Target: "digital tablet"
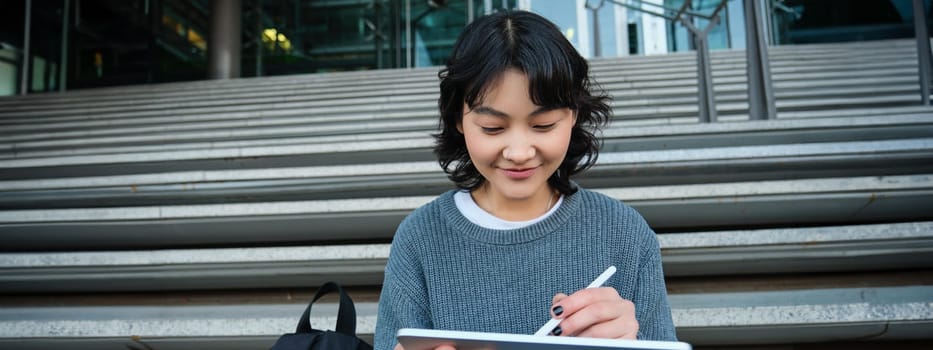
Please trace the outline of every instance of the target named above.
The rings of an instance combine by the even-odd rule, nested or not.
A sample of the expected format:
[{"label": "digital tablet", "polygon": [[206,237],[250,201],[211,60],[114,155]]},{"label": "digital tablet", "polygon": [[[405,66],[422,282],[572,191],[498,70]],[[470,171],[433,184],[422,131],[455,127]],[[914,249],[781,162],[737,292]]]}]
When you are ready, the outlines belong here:
[{"label": "digital tablet", "polygon": [[528,335],[516,334],[452,331],[405,328],[398,331],[397,338],[400,344],[407,350],[428,350],[444,344],[449,344],[460,350],[601,350],[614,349],[637,350],[692,350],[691,345],[683,342],[663,341],[628,340]]}]

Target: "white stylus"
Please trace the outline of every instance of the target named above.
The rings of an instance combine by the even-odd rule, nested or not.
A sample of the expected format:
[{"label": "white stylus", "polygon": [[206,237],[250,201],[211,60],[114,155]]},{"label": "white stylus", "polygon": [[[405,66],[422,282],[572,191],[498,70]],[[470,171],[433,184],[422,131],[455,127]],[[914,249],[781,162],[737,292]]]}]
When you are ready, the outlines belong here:
[{"label": "white stylus", "polygon": [[[586,287],[587,289],[592,288],[597,288],[602,286],[616,271],[616,266],[610,266],[591,283]],[[538,331],[533,334],[536,336],[540,336],[549,335],[554,328],[560,323],[561,319],[553,318],[543,325]]]}]

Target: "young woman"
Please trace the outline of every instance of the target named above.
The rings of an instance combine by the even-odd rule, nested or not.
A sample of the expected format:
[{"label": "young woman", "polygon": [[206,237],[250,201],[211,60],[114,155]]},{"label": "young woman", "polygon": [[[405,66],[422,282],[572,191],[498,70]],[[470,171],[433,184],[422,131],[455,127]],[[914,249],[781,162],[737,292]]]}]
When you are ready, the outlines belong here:
[{"label": "young woman", "polygon": [[[375,349],[391,349],[396,346],[395,334],[399,328],[423,328],[504,333],[532,334],[553,316],[562,319],[551,335],[611,338],[676,340],[655,234],[636,211],[617,200],[579,187],[569,178],[595,164],[599,145],[595,132],[611,118],[607,95],[591,94],[587,64],[554,24],[534,13],[515,11],[485,16],[468,25],[456,43],[445,69],[440,72],[440,130],[435,148],[441,166],[458,187],[413,212],[400,224],[393,241],[381,295],[375,338]],[[582,289],[611,264],[619,270],[602,288]]]}]

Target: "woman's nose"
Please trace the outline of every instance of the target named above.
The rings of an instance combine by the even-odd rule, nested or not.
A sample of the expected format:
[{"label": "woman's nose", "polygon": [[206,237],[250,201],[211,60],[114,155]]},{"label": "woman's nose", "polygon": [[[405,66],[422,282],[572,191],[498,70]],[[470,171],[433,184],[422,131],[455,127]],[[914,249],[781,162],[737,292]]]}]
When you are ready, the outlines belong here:
[{"label": "woman's nose", "polygon": [[503,157],[512,163],[521,164],[534,158],[536,154],[535,146],[526,141],[519,142],[514,142],[503,149]]}]

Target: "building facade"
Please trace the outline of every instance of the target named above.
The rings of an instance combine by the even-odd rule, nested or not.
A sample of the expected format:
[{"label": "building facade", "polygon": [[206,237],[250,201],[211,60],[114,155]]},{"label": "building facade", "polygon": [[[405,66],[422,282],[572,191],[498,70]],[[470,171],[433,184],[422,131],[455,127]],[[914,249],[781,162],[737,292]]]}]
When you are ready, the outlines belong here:
[{"label": "building facade", "polygon": [[[710,21],[709,15],[721,6],[716,23],[709,31],[710,49],[743,49],[745,45],[744,0],[695,0],[685,5],[683,0],[147,0],[5,0],[0,21],[0,95],[8,95],[111,86],[222,78],[282,75],[340,71],[442,66],[460,30],[472,19],[491,12],[515,9],[532,10],[553,20],[586,58],[660,54],[693,50],[693,36],[681,18],[673,19],[680,9],[696,15],[685,19],[697,27],[705,27]],[[766,35],[771,45],[832,42],[910,37],[914,36],[912,0],[754,0],[766,3]],[[928,10],[923,15],[929,18],[930,0],[923,0]],[[211,66],[223,63],[220,72]]]}]

